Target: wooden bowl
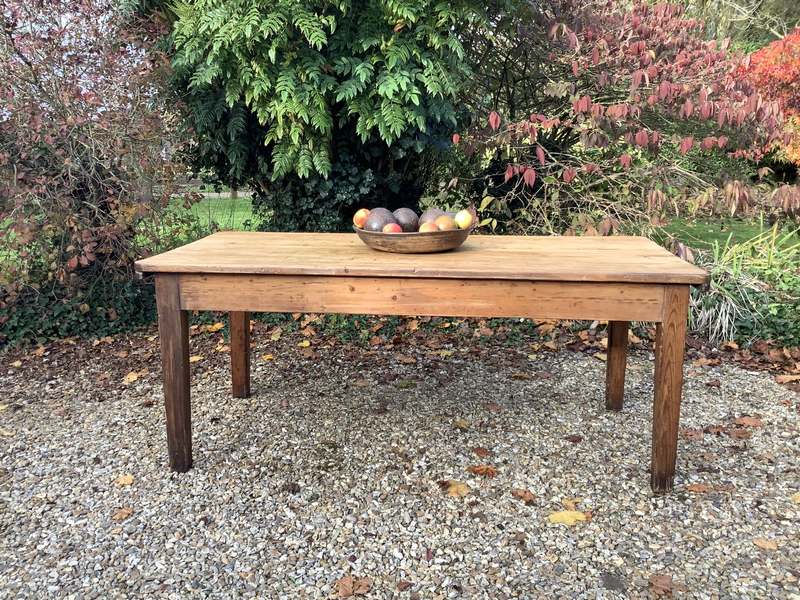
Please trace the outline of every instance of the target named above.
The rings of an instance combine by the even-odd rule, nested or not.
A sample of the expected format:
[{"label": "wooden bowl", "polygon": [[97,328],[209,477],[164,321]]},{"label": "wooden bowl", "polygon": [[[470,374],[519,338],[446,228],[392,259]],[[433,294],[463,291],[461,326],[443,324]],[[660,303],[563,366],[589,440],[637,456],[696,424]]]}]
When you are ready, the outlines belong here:
[{"label": "wooden bowl", "polygon": [[372,232],[353,227],[359,237],[368,247],[380,251],[398,253],[429,253],[442,252],[454,249],[462,245],[471,232],[471,229],[460,229],[448,231],[393,233]]}]

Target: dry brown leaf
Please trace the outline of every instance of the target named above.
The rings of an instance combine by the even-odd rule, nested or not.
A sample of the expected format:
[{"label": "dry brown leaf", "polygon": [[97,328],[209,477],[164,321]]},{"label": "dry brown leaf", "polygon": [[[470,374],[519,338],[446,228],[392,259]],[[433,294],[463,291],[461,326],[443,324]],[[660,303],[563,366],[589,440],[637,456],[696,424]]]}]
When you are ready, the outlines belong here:
[{"label": "dry brown leaf", "polygon": [[380,336],[376,335],[370,338],[369,343],[371,346],[375,346],[380,345],[382,344],[384,340]]},{"label": "dry brown leaf", "polygon": [[371,587],[371,580],[365,577],[359,578],[354,578],[353,576],[347,575],[336,582],[336,587],[338,598],[349,598],[355,596],[362,596],[367,594]]},{"label": "dry brown leaf", "polygon": [[571,510],[565,510],[552,513],[548,516],[548,521],[553,524],[563,524],[567,526],[573,526],[580,522],[587,520],[587,515],[583,512]]},{"label": "dry brown leaf", "polygon": [[774,540],[770,540],[765,538],[755,538],[753,541],[754,544],[763,550],[774,551],[778,549],[778,545]]},{"label": "dry brown leaf", "polygon": [[561,502],[565,509],[569,511],[576,511],[582,499],[580,498],[564,498]]},{"label": "dry brown leaf", "polygon": [[410,581],[404,580],[399,580],[396,587],[398,591],[402,592],[407,590],[411,588],[413,585]]},{"label": "dry brown leaf", "polygon": [[527,505],[532,505],[534,502],[536,497],[530,490],[521,488],[515,488],[511,490],[511,495],[520,500]]},{"label": "dry brown leaf", "polygon": [[269,353],[261,355],[260,359],[265,362],[274,360],[274,355]]},{"label": "dry brown leaf", "polygon": [[775,377],[775,381],[780,384],[784,384],[789,383],[796,382],[800,381],[800,374],[796,375],[779,375]]},{"label": "dry brown leaf", "polygon": [[453,480],[443,480],[437,482],[440,487],[449,497],[460,498],[464,497],[470,493],[471,489],[468,484]]},{"label": "dry brown leaf", "polygon": [[674,588],[672,576],[663,574],[659,575],[653,575],[649,576],[649,588],[652,593],[658,596],[669,595],[671,596]]},{"label": "dry brown leaf", "polygon": [[204,357],[203,355],[193,355],[189,357],[189,362],[192,363],[196,363],[201,361],[205,358]]},{"label": "dry brown leaf", "polygon": [[712,487],[706,484],[700,483],[693,483],[695,484],[690,484],[686,486],[686,490],[693,493],[708,493],[714,490]]},{"label": "dry brown leaf", "polygon": [[42,345],[39,345],[32,353],[32,355],[38,357],[43,357],[45,353],[46,348]]},{"label": "dry brown leaf", "polygon": [[762,419],[758,417],[748,416],[744,416],[735,419],[734,423],[741,426],[759,428],[763,426]]},{"label": "dry brown leaf", "polygon": [[608,361],[607,360],[607,354],[604,352],[599,352],[592,355],[594,358],[604,362]]},{"label": "dry brown leaf", "polygon": [[115,484],[121,487],[124,487],[132,485],[134,481],[134,477],[130,474],[125,474],[120,476],[115,479]]},{"label": "dry brown leaf", "polygon": [[526,373],[522,372],[514,372],[516,373],[512,373],[511,378],[515,380],[530,380],[531,376]]},{"label": "dry brown leaf", "polygon": [[680,430],[680,434],[684,439],[695,440],[702,440],[704,435],[703,430],[698,428],[692,429],[685,428]]},{"label": "dry brown leaf", "polygon": [[464,431],[468,430],[470,426],[470,422],[464,419],[460,418],[453,421],[453,426],[457,429]]},{"label": "dry brown leaf", "polygon": [[417,364],[417,360],[414,356],[400,354],[396,354],[394,359],[403,364]]},{"label": "dry brown leaf", "polygon": [[406,327],[409,332],[413,332],[417,331],[420,325],[419,321],[415,319],[408,321]]},{"label": "dry brown leaf", "polygon": [[475,475],[488,478],[494,478],[498,472],[496,468],[491,465],[485,464],[479,465],[474,465],[467,468],[467,471]]},{"label": "dry brown leaf", "polygon": [[800,504],[800,492],[798,492],[796,493],[791,496],[792,500],[795,504]]},{"label": "dry brown leaf", "polygon": [[738,439],[748,439],[752,437],[752,433],[748,430],[744,429],[739,429],[735,428],[727,431],[727,433],[731,438]]},{"label": "dry brown leaf", "polygon": [[122,383],[128,385],[137,381],[141,377],[147,374],[148,372],[146,369],[141,371],[131,371],[123,378]]},{"label": "dry brown leaf", "polygon": [[359,378],[353,381],[354,385],[358,387],[367,387],[370,385],[368,380],[367,380],[363,378]]},{"label": "dry brown leaf", "polygon": [[301,334],[306,337],[312,337],[316,334],[316,330],[311,326],[307,326],[300,330]]},{"label": "dry brown leaf", "polygon": [[222,353],[226,353],[230,351],[230,346],[220,343],[215,347],[215,351],[218,352]]},{"label": "dry brown leaf", "polygon": [[129,507],[124,507],[117,509],[114,513],[111,518],[116,522],[120,522],[130,517],[133,513],[133,509]]},{"label": "dry brown leaf", "polygon": [[476,455],[482,458],[488,457],[492,454],[490,450],[486,448],[482,447],[473,447],[472,450]]}]

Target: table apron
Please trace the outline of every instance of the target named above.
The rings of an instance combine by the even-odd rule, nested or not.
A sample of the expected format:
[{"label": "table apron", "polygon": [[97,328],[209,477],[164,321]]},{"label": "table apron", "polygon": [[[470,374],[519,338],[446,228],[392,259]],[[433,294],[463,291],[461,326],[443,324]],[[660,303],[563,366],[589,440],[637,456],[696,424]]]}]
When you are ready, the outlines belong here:
[{"label": "table apron", "polygon": [[635,321],[663,321],[666,291],[679,285],[664,284],[618,283],[427,278],[225,274],[163,273],[157,277],[177,277],[181,309],[190,310],[326,313],[471,317],[522,317],[544,319],[571,319]]}]

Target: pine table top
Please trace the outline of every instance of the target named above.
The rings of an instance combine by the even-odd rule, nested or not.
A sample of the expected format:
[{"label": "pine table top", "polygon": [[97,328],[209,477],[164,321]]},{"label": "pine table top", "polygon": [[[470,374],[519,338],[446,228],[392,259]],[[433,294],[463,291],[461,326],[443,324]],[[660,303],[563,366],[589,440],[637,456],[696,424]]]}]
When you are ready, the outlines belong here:
[{"label": "pine table top", "polygon": [[703,270],[673,255],[655,243],[643,237],[625,236],[544,237],[524,236],[471,235],[458,250],[434,254],[395,254],[371,250],[352,233],[274,233],[229,231],[216,233],[184,246],[135,262],[137,271],[145,273],[202,273],[347,276],[467,279],[494,279],[544,281],[646,283],[699,285],[708,282],[708,274]]}]

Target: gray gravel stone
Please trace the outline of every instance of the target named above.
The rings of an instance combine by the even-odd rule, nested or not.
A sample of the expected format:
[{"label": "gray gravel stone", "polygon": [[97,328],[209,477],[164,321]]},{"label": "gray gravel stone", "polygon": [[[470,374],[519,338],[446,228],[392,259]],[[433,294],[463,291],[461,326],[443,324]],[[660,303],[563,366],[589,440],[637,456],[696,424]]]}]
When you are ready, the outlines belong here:
[{"label": "gray gravel stone", "polygon": [[[645,354],[630,358],[624,410],[620,414],[603,410],[604,363],[582,355],[563,352],[544,355],[524,369],[506,367],[501,350],[489,363],[458,352],[433,366],[422,352],[416,365],[392,363],[390,354],[367,356],[359,369],[333,353],[296,376],[273,362],[254,361],[252,398],[231,399],[226,368],[195,369],[193,390],[194,468],[184,475],[168,471],[160,383],[155,373],[100,402],[89,399],[96,365],[41,385],[28,382],[12,369],[0,376],[5,408],[0,414],[0,596],[7,598],[57,597],[62,598],[330,598],[337,580],[348,574],[372,579],[370,598],[646,598],[651,575],[671,575],[677,596],[697,598],[799,598],[800,507],[791,497],[799,491],[798,395],[775,384],[769,376],[725,366],[705,370],[688,366],[682,416],[682,428],[730,427],[736,417],[759,414],[764,422],[747,440],[716,432],[680,440],[676,489],[670,496],[652,497],[648,484],[653,363]],[[573,527],[550,524],[546,518],[573,497],[592,518]],[[445,478],[467,482],[473,491],[463,499],[446,498],[436,482]],[[493,479],[475,477],[466,468],[488,462],[499,470]],[[512,488],[526,488],[537,496],[529,507],[511,495]],[[380,383],[387,368],[412,384]],[[778,550],[765,550],[753,543],[760,538],[776,542]],[[703,483],[713,488],[707,493],[690,492],[686,485]],[[114,483],[124,473],[134,477],[132,486]],[[491,456],[479,459],[471,448],[489,448]],[[456,418],[470,421],[465,431],[453,427]],[[126,507],[131,516],[116,522],[113,516]],[[705,385],[718,377],[720,388]],[[401,580],[412,585],[398,592]]]}]

